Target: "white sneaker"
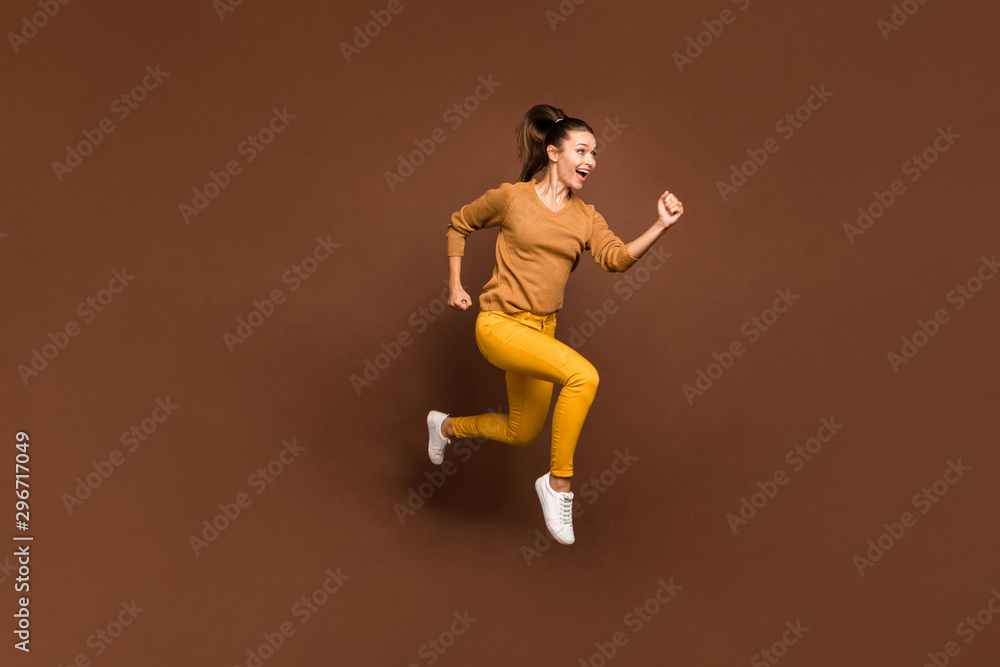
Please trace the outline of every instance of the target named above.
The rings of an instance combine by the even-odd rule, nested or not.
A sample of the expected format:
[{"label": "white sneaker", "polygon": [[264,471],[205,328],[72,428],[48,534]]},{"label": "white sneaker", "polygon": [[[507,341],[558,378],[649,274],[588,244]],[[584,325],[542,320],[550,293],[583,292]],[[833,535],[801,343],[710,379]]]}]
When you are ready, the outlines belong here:
[{"label": "white sneaker", "polygon": [[555,540],[562,544],[572,544],[575,540],[572,523],[573,497],[572,492],[558,492],[551,488],[549,481],[550,474],[546,473],[535,481],[535,487],[542,506],[544,519],[548,530]]},{"label": "white sneaker", "polygon": [[444,459],[444,453],[446,446],[453,441],[447,438],[442,435],[441,428],[442,423],[450,415],[432,409],[428,414],[427,419],[427,423],[429,434],[428,452],[430,460],[436,465],[440,465]]}]

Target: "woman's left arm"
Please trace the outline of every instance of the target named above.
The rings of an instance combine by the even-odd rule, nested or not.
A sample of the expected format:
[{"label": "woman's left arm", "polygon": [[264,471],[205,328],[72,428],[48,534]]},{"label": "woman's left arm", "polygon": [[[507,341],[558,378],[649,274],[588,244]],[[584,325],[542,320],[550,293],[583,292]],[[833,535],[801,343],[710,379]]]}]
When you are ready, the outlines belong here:
[{"label": "woman's left arm", "polygon": [[638,260],[659,238],[668,228],[674,224],[683,213],[683,205],[675,196],[666,190],[657,201],[658,219],[647,231],[633,241],[627,244],[628,253]]}]

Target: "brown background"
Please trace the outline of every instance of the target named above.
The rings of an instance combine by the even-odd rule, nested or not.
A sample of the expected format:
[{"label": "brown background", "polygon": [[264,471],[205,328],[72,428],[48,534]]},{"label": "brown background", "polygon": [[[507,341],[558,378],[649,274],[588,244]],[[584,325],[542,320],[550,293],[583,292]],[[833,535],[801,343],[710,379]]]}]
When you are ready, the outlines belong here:
[{"label": "brown background", "polygon": [[[264,665],[428,665],[426,645],[466,610],[476,621],[434,665],[601,665],[595,644],[626,636],[608,665],[744,665],[781,638],[787,620],[810,628],[780,661],[784,665],[923,665],[950,640],[961,648],[949,665],[992,666],[1000,656],[1000,622],[987,625],[968,645],[955,629],[1000,587],[996,386],[999,283],[992,280],[958,312],[945,295],[1000,249],[995,223],[997,6],[987,1],[927,2],[886,40],[876,26],[894,11],[890,3],[696,2],[584,2],[553,30],[546,15],[557,2],[411,2],[348,64],[339,47],[386,2],[242,2],[220,20],[210,0],[168,3],[70,2],[17,51],[3,55],[3,438],[0,495],[12,538],[14,435],[24,429],[31,437],[31,655],[3,646],[4,665],[69,665],[81,652],[96,665],[247,665],[247,653],[288,620],[297,630]],[[627,242],[654,223],[656,197],[668,188],[682,199],[687,213],[656,246],[673,254],[627,301],[610,275],[585,258],[570,280],[556,335],[562,341],[608,298],[619,308],[580,350],[601,372],[601,387],[576,452],[576,490],[626,450],[638,460],[595,500],[578,492],[577,543],[525,558],[544,525],[532,485],[547,463],[549,427],[527,451],[488,443],[465,461],[452,451],[453,475],[404,523],[394,509],[436,469],[426,460],[425,414],[432,408],[460,416],[507,407],[502,373],[481,358],[472,333],[476,310],[446,312],[418,332],[419,308],[437,308],[447,272],[444,231],[452,211],[518,174],[512,132],[524,111],[548,102],[603,129],[608,118],[628,126],[600,152],[599,168],[581,193]],[[691,406],[682,392],[741,332],[786,287],[801,298]],[[475,302],[493,267],[494,229],[470,237],[462,279]],[[243,171],[188,225],[177,208],[232,158]],[[952,318],[897,374],[885,358],[940,307]],[[277,287],[288,300],[232,354],[222,337]],[[780,468],[792,478],[735,536],[725,518]],[[907,190],[854,245],[842,228],[897,178]],[[242,491],[253,503],[197,557],[187,540]],[[781,148],[725,202],[716,184],[770,136]],[[852,559],[908,510],[917,523],[861,577]],[[51,165],[106,116],[116,128],[60,183]],[[802,471],[792,473],[784,454],[813,436],[824,416],[845,426]],[[681,73],[671,57],[727,7],[737,18]],[[392,192],[383,176],[439,126],[448,139]],[[119,438],[167,397],[180,407],[135,452],[125,452]],[[17,370],[71,320],[82,328],[38,376],[23,382]],[[940,126],[961,136],[916,183],[901,172],[903,163],[932,144]],[[925,515],[910,501],[958,459],[972,469]],[[70,514],[63,498],[117,448],[125,462]],[[275,106],[296,116],[252,163],[236,147],[267,123]],[[780,137],[774,123],[805,102],[815,84],[834,94],[790,139]],[[306,624],[290,611],[323,583],[327,567],[351,577]],[[258,496],[247,480],[293,438],[306,449]],[[91,323],[76,313],[122,266],[136,278]],[[294,293],[281,275],[311,253],[319,236],[340,246]],[[371,384],[356,392],[349,380],[404,331],[412,341]],[[100,656],[87,641],[133,599],[144,611]],[[122,121],[109,106],[158,65],[169,75]],[[672,577],[682,589],[636,634],[625,617]],[[475,91],[481,75],[501,84],[456,130],[442,114]],[[0,27],[17,32],[36,2],[5,2]],[[1,604],[9,627],[16,600],[8,557]]]}]

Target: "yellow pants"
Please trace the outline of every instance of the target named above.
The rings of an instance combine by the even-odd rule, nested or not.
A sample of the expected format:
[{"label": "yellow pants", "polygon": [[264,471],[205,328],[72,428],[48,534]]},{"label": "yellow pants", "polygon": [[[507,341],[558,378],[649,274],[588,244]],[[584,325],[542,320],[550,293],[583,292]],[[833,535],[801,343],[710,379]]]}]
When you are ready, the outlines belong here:
[{"label": "yellow pants", "polygon": [[570,477],[573,473],[573,455],[584,422],[596,394],[599,378],[596,368],[579,353],[554,337],[556,314],[538,315],[529,312],[513,313],[491,310],[478,313],[475,328],[476,340],[480,351],[489,363],[506,371],[509,414],[492,413],[452,418],[452,427],[456,438],[479,437],[523,447],[533,445],[545,422],[554,385],[561,387],[553,414],[550,471],[553,476]]}]

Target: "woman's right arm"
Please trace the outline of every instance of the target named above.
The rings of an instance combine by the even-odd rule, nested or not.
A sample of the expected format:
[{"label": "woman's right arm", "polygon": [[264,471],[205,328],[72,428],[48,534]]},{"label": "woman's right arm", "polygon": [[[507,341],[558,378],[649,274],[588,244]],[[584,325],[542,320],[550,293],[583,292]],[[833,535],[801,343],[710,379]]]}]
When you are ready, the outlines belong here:
[{"label": "woman's right arm", "polygon": [[449,276],[450,294],[448,302],[448,306],[464,311],[471,306],[471,298],[468,294],[462,287],[460,275],[462,256],[449,256]]},{"label": "woman's right arm", "polygon": [[466,239],[475,230],[501,225],[505,217],[508,200],[513,191],[513,184],[505,183],[497,188],[488,190],[485,194],[453,214],[446,233],[447,239],[447,250],[449,258],[449,279],[450,293],[448,305],[459,310],[465,310],[471,306],[471,298],[461,285],[461,260],[464,253]]}]

